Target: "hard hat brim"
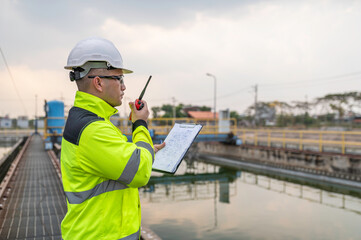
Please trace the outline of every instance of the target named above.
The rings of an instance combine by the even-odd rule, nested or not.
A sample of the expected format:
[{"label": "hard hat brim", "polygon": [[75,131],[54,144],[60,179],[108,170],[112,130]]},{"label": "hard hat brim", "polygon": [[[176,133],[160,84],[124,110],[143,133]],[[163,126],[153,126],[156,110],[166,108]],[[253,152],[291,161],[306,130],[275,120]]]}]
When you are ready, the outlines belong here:
[{"label": "hard hat brim", "polygon": [[[133,73],[133,71],[125,68],[116,68],[115,66],[115,69],[121,69],[123,72],[123,74],[128,74]],[[80,66],[71,66],[67,65],[69,66],[64,66],[64,69],[70,70],[74,70],[72,69],[76,68]]]}]

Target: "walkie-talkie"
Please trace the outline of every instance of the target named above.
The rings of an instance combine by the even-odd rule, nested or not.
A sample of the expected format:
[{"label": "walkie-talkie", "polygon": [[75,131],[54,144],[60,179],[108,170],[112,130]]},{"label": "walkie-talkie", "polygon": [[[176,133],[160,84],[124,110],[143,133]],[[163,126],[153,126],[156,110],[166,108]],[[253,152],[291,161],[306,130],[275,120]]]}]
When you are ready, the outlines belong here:
[{"label": "walkie-talkie", "polygon": [[[144,106],[144,103],[141,101],[143,97],[147,87],[152,77],[151,75],[150,75],[148,80],[138,99],[136,99],[135,104],[135,106],[137,110],[141,110]],[[130,112],[129,120],[131,120],[131,114]]]}]

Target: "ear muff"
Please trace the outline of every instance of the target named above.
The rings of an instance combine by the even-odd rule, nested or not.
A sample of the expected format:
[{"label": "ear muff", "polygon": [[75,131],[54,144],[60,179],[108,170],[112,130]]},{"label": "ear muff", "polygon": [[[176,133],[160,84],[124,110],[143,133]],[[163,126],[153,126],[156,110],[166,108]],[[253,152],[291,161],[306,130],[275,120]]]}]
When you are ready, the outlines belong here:
[{"label": "ear muff", "polygon": [[74,71],[70,71],[69,73],[69,77],[71,81],[75,81],[81,79],[80,72],[85,70],[82,70],[84,69],[77,67],[79,68],[74,69]]},{"label": "ear muff", "polygon": [[71,81],[75,81],[80,79],[80,72],[78,71],[70,71],[69,73],[69,77]]}]

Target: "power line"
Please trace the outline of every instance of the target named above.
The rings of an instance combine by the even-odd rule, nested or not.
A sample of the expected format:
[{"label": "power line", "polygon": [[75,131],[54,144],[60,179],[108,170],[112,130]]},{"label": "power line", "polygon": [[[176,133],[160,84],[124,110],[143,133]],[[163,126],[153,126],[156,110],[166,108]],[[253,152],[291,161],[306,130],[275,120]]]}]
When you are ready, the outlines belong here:
[{"label": "power line", "polygon": [[0,51],[6,67],[7,69],[13,84],[15,90],[21,103],[25,113],[27,116],[27,112],[24,104],[22,100],[18,90],[16,86],[15,82],[9,67],[6,60],[5,56],[0,46]]},{"label": "power line", "polygon": [[[239,90],[225,94],[221,95],[217,97],[217,100],[220,99],[229,97],[239,93],[250,89],[251,87],[252,86],[247,86],[247,87],[239,89]],[[193,101],[200,102],[204,102],[213,100],[213,98],[207,98],[208,99],[191,100]]]},{"label": "power line", "polygon": [[[300,84],[310,82],[317,82],[333,80],[342,78],[354,76],[361,75],[361,71],[357,72],[355,72],[338,75],[329,77],[314,79],[305,80],[292,82],[277,83],[271,84],[262,84],[263,87],[275,86],[284,85]],[[345,81],[344,79],[343,81]]]},{"label": "power line", "polygon": [[[302,85],[301,83],[299,84],[297,86],[297,84],[286,86],[272,86],[266,85],[268,86],[260,85],[264,88],[268,89],[277,87],[277,88],[282,90],[287,89],[298,89],[303,86]],[[326,83],[322,82],[306,83],[308,84],[304,86],[306,87],[317,86],[323,86],[337,83],[342,80],[334,80],[333,81],[329,81]],[[359,77],[357,77],[349,79],[343,79],[342,82],[344,82],[354,80],[360,81],[361,80],[361,76]]]}]

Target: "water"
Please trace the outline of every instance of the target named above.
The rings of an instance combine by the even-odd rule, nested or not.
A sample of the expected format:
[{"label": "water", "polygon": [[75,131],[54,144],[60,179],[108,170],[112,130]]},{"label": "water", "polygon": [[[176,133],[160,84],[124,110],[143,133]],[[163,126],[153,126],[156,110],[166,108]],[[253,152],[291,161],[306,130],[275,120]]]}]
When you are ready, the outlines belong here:
[{"label": "water", "polygon": [[17,143],[15,142],[4,142],[0,143],[0,159],[11,150],[12,146],[13,146]]},{"label": "water", "polygon": [[151,180],[147,187],[140,190],[142,209],[142,223],[151,229],[163,239],[302,239],[360,239],[361,233],[361,198],[338,193],[330,192],[316,188],[242,171],[228,170],[214,165],[197,162],[187,164],[184,160],[175,176],[167,176],[157,173]]}]

